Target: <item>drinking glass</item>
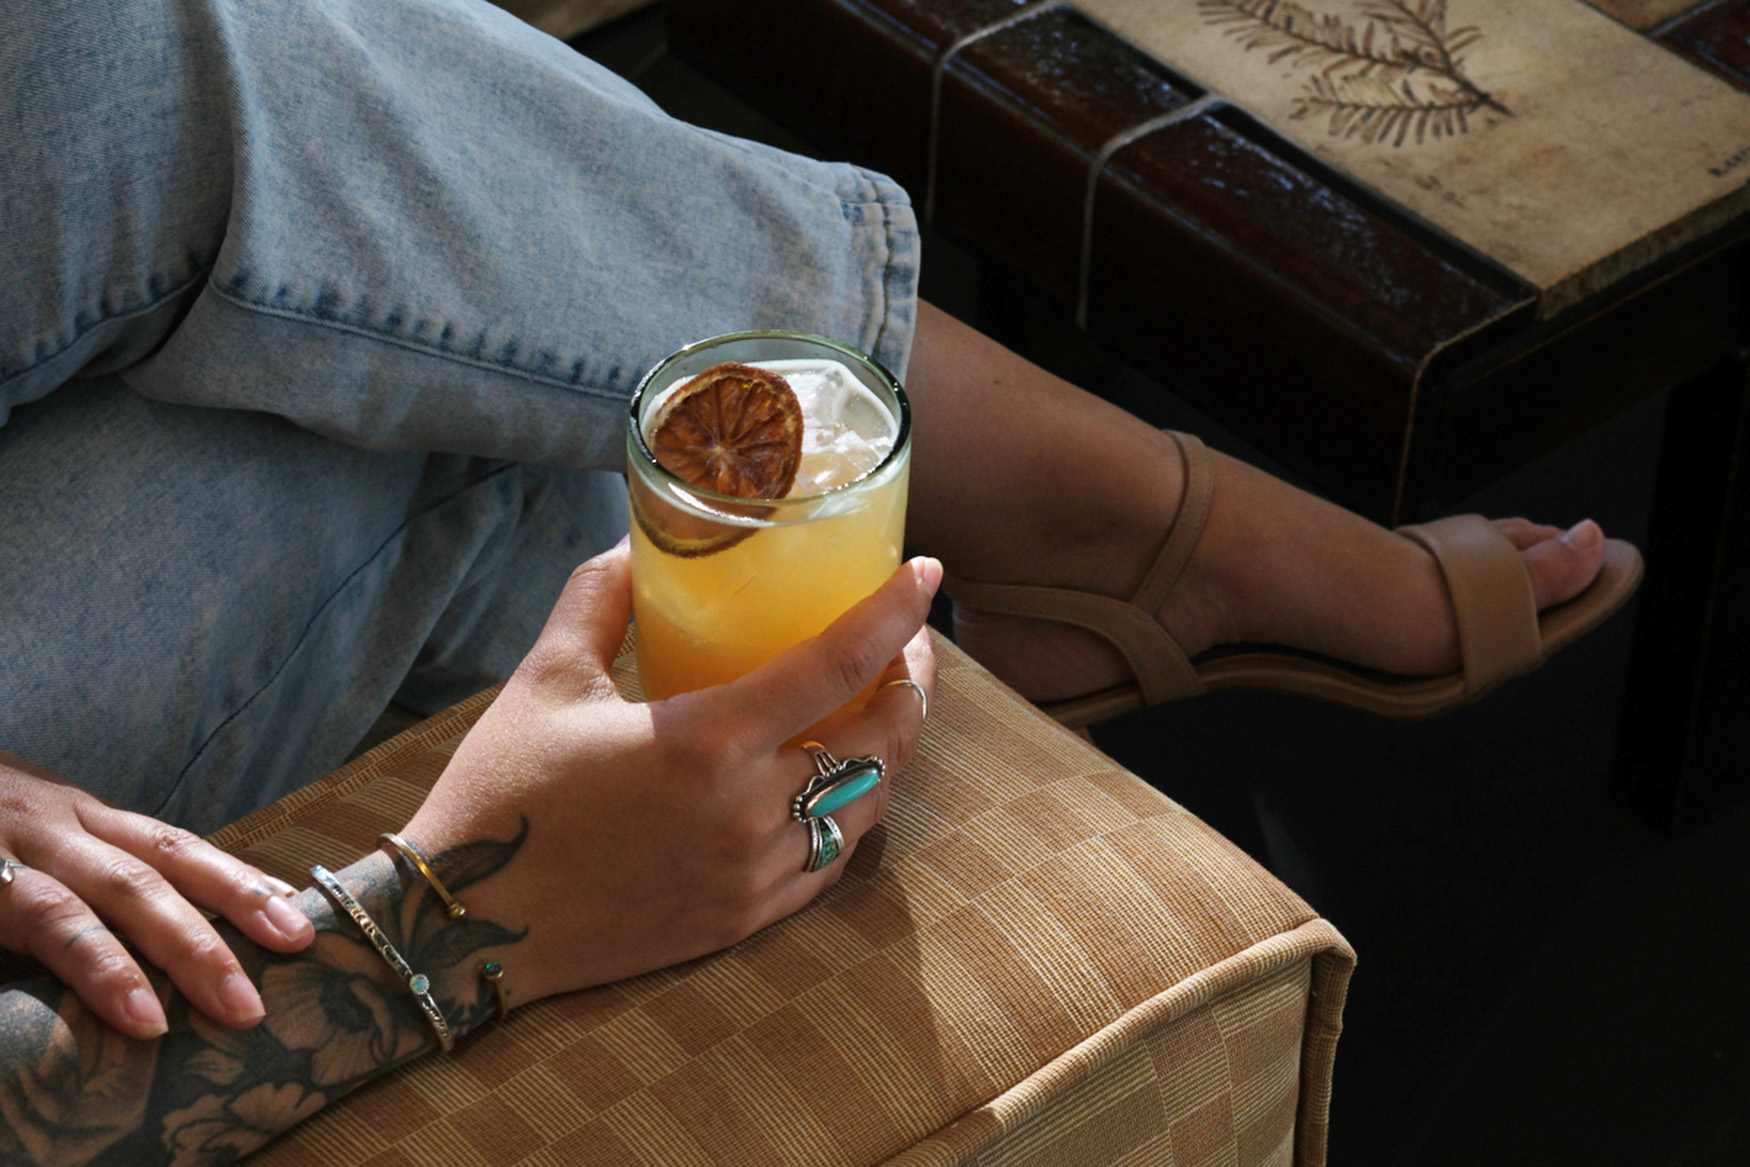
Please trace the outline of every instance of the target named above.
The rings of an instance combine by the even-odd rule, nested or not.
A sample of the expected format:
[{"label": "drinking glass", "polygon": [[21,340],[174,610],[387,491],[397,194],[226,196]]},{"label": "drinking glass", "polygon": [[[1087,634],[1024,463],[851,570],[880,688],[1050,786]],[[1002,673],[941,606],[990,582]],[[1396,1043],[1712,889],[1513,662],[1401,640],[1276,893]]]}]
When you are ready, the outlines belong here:
[{"label": "drinking glass", "polygon": [[[749,332],[713,337],[687,346],[662,361],[645,376],[631,399],[627,442],[637,663],[645,698],[653,700],[739,678],[784,650],[822,632],[832,621],[891,577],[901,561],[910,454],[910,407],[894,375],[863,353],[828,339],[797,333]],[[871,419],[889,428],[893,447],[877,465],[853,481],[822,490],[804,485],[810,468],[808,449],[791,496],[777,499],[742,499],[691,485],[658,464],[645,437],[646,422],[672,388],[725,361],[758,366],[769,362],[825,359],[840,363],[867,393],[852,393],[853,411],[876,410]]]}]

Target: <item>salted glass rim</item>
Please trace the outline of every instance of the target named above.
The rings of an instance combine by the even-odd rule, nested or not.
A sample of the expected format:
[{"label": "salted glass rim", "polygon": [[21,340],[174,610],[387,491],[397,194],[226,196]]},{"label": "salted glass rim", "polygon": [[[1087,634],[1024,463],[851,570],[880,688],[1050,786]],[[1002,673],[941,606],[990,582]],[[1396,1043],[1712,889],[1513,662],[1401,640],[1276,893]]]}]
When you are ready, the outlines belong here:
[{"label": "salted glass rim", "polygon": [[[643,376],[629,400],[628,425],[630,443],[642,457],[642,468],[670,486],[677,487],[703,500],[744,507],[752,503],[783,508],[790,504],[807,504],[866,487],[882,476],[908,451],[910,423],[910,402],[898,378],[874,357],[848,345],[816,334],[778,330],[752,330],[720,334],[687,344],[658,362]],[[661,465],[648,446],[639,417],[640,405],[656,377],[665,369],[695,352],[733,342],[774,339],[805,342],[831,349],[874,371],[892,393],[897,410],[897,426],[892,447],[877,465],[855,479],[812,494],[786,496],[773,499],[752,499],[721,493],[688,482]]]}]

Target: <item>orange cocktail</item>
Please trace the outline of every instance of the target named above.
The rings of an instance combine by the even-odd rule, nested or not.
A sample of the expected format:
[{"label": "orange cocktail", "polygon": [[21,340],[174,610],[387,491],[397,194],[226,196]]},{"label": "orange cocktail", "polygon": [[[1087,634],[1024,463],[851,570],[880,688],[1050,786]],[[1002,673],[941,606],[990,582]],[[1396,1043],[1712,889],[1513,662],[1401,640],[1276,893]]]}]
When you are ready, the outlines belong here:
[{"label": "orange cocktail", "polygon": [[[647,375],[632,399],[628,443],[633,585],[639,671],[646,698],[655,699],[738,678],[785,649],[815,635],[891,576],[901,561],[909,463],[909,405],[893,376],[860,352],[821,338],[783,333],[743,333],[701,341],[668,358]],[[792,391],[802,419],[800,452],[781,497],[748,497],[699,485],[668,467],[692,470],[669,455],[677,426],[665,420],[665,405],[685,393],[699,376],[737,365],[773,373]],[[732,435],[694,441],[756,441]],[[704,479],[741,490],[741,480]]]}]

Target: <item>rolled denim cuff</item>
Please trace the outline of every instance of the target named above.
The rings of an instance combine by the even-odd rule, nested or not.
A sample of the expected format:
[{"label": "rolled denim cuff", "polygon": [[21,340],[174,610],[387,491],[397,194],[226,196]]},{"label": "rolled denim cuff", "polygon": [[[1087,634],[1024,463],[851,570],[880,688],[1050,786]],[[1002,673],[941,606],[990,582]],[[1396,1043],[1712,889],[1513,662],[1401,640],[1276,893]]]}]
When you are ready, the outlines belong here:
[{"label": "rolled denim cuff", "polygon": [[[919,239],[908,197],[890,180],[852,166],[821,163],[673,120],[624,80],[496,8],[457,0],[121,0],[100,14],[68,3],[23,6],[0,26],[12,33],[0,58],[49,89],[17,103],[26,124],[0,128],[0,143],[82,142],[77,159],[51,148],[29,173],[9,172],[6,205],[33,246],[0,267],[0,411],[48,392],[82,360],[154,353],[120,371],[135,390],[163,401],[275,413],[317,433],[369,449],[455,452],[577,469],[618,466],[624,401],[644,371],[679,346],[715,333],[770,327],[814,332],[857,346],[903,374],[914,324]],[[50,67],[73,51],[90,66],[71,72]],[[98,35],[97,24],[131,30],[128,38]]]}]

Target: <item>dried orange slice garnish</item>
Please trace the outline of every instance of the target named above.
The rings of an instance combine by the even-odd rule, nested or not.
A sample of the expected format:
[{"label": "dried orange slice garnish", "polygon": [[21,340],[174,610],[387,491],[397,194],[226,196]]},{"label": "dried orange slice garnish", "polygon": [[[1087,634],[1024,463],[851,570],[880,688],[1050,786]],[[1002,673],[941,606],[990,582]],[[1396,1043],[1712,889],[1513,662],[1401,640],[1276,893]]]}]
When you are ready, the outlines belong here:
[{"label": "dried orange slice garnish", "polygon": [[777,373],[736,363],[724,363],[706,370],[671,395],[660,408],[650,432],[649,446],[658,464],[690,484],[725,495],[750,499],[781,499],[792,487],[800,464],[804,422],[799,402],[786,381]]},{"label": "dried orange slice garnish", "polygon": [[[788,383],[777,373],[735,363],[723,363],[705,371],[676,391],[659,406],[647,442],[658,464],[690,484],[725,495],[755,500],[782,498],[792,487],[800,465],[803,421],[800,406]],[[696,557],[722,550],[747,538],[755,529],[729,521],[722,523],[658,495],[637,475],[630,476],[632,514],[642,530],[661,551],[682,557]],[[735,515],[756,519],[771,509],[736,506]]]}]

